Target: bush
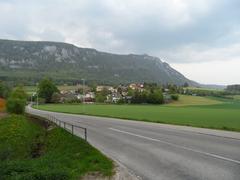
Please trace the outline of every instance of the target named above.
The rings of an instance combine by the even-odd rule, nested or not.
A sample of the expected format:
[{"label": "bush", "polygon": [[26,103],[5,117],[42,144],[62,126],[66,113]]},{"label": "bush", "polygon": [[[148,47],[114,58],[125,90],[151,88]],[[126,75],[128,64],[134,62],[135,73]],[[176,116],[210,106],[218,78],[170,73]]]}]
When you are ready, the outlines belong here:
[{"label": "bush", "polygon": [[10,88],[4,83],[0,81],[0,98],[2,98],[6,99],[8,97],[10,90]]},{"label": "bush", "polygon": [[96,95],[96,102],[101,103],[102,103],[106,100],[106,96],[103,95],[99,93],[97,94]]},{"label": "bush", "polygon": [[11,92],[10,96],[7,100],[6,106],[7,112],[17,114],[23,114],[25,110],[25,108],[27,96],[25,92],[22,87],[18,87],[16,88]]},{"label": "bush", "polygon": [[175,94],[172,94],[171,97],[172,100],[177,101],[179,99],[179,95]]},{"label": "bush", "polygon": [[10,98],[7,100],[6,109],[7,107],[7,112],[17,114],[23,114],[25,110],[26,100],[17,98]]},{"label": "bush", "polygon": [[124,104],[125,102],[125,100],[121,98],[121,100],[120,98],[117,102],[117,104]]}]

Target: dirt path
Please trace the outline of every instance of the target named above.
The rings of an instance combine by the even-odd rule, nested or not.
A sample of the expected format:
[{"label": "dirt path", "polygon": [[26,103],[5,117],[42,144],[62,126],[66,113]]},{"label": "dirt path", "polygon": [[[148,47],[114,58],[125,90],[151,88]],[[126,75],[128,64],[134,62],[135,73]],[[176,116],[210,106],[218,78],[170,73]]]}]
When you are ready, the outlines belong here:
[{"label": "dirt path", "polygon": [[6,102],[5,101],[4,99],[0,98],[0,113],[4,111]]}]

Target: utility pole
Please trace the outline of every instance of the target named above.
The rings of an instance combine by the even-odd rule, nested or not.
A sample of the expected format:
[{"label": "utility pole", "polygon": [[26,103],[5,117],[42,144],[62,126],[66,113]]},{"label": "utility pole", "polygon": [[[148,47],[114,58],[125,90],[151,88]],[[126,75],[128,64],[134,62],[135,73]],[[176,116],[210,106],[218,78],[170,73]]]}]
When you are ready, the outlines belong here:
[{"label": "utility pole", "polygon": [[36,85],[37,85],[36,93],[37,97],[36,101],[37,99],[37,110],[38,108],[39,101],[38,96],[39,91],[38,88],[38,84],[39,86],[38,82]]},{"label": "utility pole", "polygon": [[37,110],[38,108],[38,103],[39,105],[38,98],[38,92],[37,95]]},{"label": "utility pole", "polygon": [[82,79],[83,83],[83,99],[81,100],[83,100],[82,104],[83,102],[82,108],[83,106],[83,114],[85,111],[85,106],[84,108],[85,98],[85,89],[84,91],[85,85],[85,79]]}]

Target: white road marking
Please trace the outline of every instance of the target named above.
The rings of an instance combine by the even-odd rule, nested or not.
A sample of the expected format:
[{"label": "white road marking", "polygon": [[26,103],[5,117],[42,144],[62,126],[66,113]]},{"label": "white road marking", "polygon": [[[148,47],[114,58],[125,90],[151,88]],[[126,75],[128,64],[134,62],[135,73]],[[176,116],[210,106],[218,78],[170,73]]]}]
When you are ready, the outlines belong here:
[{"label": "white road marking", "polygon": [[240,164],[240,161],[232,159],[218,155],[202,151],[201,151],[194,149],[182,146],[176,144],[161,140],[145,136],[144,136],[137,134],[121,130],[113,128],[108,128],[108,129],[118,132],[125,134],[131,135],[137,137],[144,139],[146,139],[152,141],[159,142],[173,146],[175,146],[175,147],[190,151],[197,153],[198,153],[208,156],[219,159],[235,163]]}]

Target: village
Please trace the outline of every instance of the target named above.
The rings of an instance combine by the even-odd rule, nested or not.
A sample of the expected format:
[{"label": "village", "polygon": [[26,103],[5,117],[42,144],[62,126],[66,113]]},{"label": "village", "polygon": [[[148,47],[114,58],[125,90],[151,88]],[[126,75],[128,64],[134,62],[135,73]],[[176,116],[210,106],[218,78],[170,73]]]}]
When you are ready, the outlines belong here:
[{"label": "village", "polygon": [[[176,93],[176,88],[166,88],[159,86],[155,84],[137,83],[132,83],[128,85],[109,86],[107,85],[88,86],[86,85],[77,84],[74,88],[61,90],[59,92],[52,95],[52,103],[84,103],[88,104],[97,103],[111,103],[115,104],[128,103],[134,103],[134,98],[137,96],[142,99],[143,103],[145,103],[144,100],[149,93],[158,90],[158,93],[162,100],[155,104],[159,104],[171,102],[173,100],[177,100],[177,98],[172,95]],[[138,102],[141,103],[141,100]]]}]

